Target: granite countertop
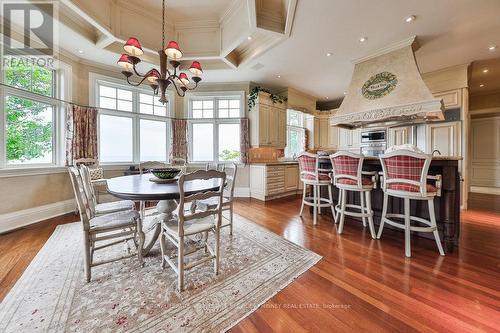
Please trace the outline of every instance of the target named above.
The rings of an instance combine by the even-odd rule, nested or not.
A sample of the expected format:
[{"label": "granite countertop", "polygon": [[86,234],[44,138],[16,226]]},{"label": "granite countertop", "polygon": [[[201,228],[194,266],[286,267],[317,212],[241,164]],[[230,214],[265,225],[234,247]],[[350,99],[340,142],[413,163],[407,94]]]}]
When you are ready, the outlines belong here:
[{"label": "granite countertop", "polygon": [[266,162],[252,162],[249,164],[254,165],[298,165],[298,161],[270,161]]}]

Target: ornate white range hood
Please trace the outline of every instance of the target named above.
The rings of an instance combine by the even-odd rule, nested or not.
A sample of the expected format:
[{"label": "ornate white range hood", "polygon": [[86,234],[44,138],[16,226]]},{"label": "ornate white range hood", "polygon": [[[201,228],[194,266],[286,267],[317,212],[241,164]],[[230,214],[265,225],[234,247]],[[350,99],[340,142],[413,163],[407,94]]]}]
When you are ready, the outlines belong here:
[{"label": "ornate white range hood", "polygon": [[415,36],[386,48],[374,54],[356,61],[351,83],[347,94],[337,112],[331,119],[331,125],[348,128],[379,126],[388,126],[406,123],[417,123],[440,120],[444,119],[443,111],[444,107],[442,100],[434,98],[430,91],[422,79],[415,60],[414,51],[416,47],[416,37]]}]

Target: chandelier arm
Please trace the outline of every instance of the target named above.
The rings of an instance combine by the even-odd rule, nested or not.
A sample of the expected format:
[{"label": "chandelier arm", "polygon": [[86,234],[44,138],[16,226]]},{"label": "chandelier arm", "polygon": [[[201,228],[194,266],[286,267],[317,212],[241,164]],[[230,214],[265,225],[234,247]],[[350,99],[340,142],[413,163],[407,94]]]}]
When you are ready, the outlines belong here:
[{"label": "chandelier arm", "polygon": [[128,84],[136,87],[141,85],[144,82],[147,77],[143,77],[139,82],[140,83],[135,83],[130,81],[128,76],[126,79]]},{"label": "chandelier arm", "polygon": [[185,96],[185,92],[184,92],[181,94],[174,80],[171,80],[172,84],[174,87],[178,95],[178,96],[183,97]]},{"label": "chandelier arm", "polygon": [[146,75],[142,75],[137,72],[136,67],[137,66],[133,65],[133,70],[136,75],[145,79],[146,77]]}]

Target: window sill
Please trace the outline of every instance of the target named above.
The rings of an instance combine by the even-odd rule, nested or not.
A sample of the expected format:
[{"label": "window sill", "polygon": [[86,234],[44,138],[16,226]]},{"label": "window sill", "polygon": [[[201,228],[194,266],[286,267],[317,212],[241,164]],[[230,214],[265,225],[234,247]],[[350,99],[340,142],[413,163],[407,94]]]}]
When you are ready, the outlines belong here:
[{"label": "window sill", "polygon": [[28,176],[43,175],[52,174],[63,173],[67,172],[67,168],[60,166],[46,166],[44,167],[32,167],[14,168],[10,168],[0,169],[0,178],[16,177],[21,176]]}]

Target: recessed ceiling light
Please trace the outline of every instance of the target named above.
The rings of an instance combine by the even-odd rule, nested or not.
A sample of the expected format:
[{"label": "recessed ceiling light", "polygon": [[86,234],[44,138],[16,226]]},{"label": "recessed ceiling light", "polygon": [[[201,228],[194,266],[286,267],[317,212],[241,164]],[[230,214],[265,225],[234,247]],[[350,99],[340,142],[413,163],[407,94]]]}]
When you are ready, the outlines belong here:
[{"label": "recessed ceiling light", "polygon": [[488,73],[489,71],[489,69],[485,68],[485,70],[484,68],[482,72],[484,73]]},{"label": "recessed ceiling light", "polygon": [[326,98],[328,101],[329,97],[328,96],[324,98]]},{"label": "recessed ceiling light", "polygon": [[405,18],[405,20],[406,23],[409,23],[415,20],[416,18],[416,16],[415,15],[411,15]]},{"label": "recessed ceiling light", "polygon": [[252,40],[254,38],[252,36],[248,36],[247,38],[248,40]]},{"label": "recessed ceiling light", "polygon": [[281,78],[281,75],[277,75],[277,78]]},{"label": "recessed ceiling light", "polygon": [[498,47],[496,45],[492,45],[488,47],[489,51],[493,51]]},{"label": "recessed ceiling light", "polygon": [[484,87],[484,84],[480,84],[479,87],[482,88]]},{"label": "recessed ceiling light", "polygon": [[347,95],[347,92],[342,93],[345,95]]},{"label": "recessed ceiling light", "polygon": [[333,54],[329,52],[327,53],[326,54],[327,57],[331,57],[332,55]]},{"label": "recessed ceiling light", "polygon": [[83,54],[85,52],[81,49],[77,49],[76,51],[80,54]]},{"label": "recessed ceiling light", "polygon": [[361,37],[359,40],[359,42],[363,43],[364,42],[367,40],[367,37]]}]

